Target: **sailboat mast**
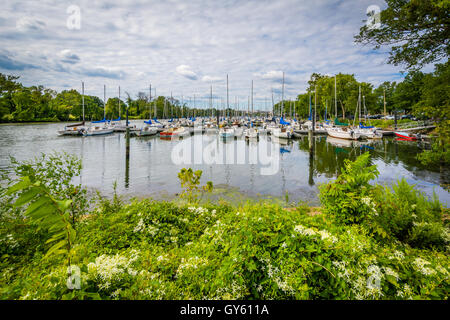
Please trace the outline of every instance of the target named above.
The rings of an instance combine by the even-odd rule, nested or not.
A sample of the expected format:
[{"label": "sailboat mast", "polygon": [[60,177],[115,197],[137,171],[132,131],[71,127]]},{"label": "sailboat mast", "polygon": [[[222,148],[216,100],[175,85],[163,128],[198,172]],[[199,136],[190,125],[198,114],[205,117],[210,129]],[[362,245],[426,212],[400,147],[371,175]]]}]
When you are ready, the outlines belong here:
[{"label": "sailboat mast", "polygon": [[337,85],[336,74],[335,77],[335,118],[337,118]]},{"label": "sailboat mast", "polygon": [[149,86],[149,119],[151,119],[151,83]]},{"label": "sailboat mast", "polygon": [[85,121],[85,117],[84,102],[84,83],[82,80],[82,108],[83,124]]},{"label": "sailboat mast", "polygon": [[119,88],[119,103],[118,101],[119,107],[119,119],[121,119],[121,112],[120,97],[120,85]]},{"label": "sailboat mast", "polygon": [[104,85],[104,120],[106,120],[106,85]]},{"label": "sailboat mast", "polygon": [[273,94],[273,88],[271,88],[272,105],[272,117],[276,116],[275,115],[274,99]]},{"label": "sailboat mast", "polygon": [[254,109],[253,104],[253,81],[252,79],[251,86],[251,116],[253,116]]},{"label": "sailboat mast", "polygon": [[228,79],[228,73],[227,75],[227,106],[226,115],[228,118],[229,104],[229,94]]},{"label": "sailboat mast", "polygon": [[285,117],[284,116],[284,73],[283,71],[282,86],[282,103],[281,107],[282,105],[281,116]]}]

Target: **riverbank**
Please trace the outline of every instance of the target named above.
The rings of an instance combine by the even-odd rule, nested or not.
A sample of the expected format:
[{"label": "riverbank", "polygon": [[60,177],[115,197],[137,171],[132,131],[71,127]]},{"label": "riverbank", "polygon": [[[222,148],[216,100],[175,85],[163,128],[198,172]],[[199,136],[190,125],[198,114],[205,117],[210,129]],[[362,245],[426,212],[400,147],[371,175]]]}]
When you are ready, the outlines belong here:
[{"label": "riverbank", "polygon": [[[48,178],[47,171],[23,171],[21,184],[9,189],[9,195],[1,191],[0,224],[2,238],[0,296],[4,299],[447,299],[449,290],[449,255],[448,210],[435,199],[429,199],[401,180],[390,190],[368,184],[378,172],[370,165],[368,152],[352,162],[346,162],[345,170],[337,179],[323,186],[320,191],[321,206],[315,208],[300,204],[287,208],[271,201],[250,202],[238,205],[224,201],[201,203],[202,195],[191,185],[187,185],[177,201],[159,201],[148,199],[123,200],[117,193],[110,199],[100,197],[90,209],[76,211],[86,206],[82,188],[68,186],[55,193],[48,183],[48,194],[30,199],[29,194],[38,195],[42,185],[26,183],[31,174],[44,182]],[[54,210],[38,204],[47,198],[56,200],[63,194],[67,195]],[[68,265],[72,266],[72,282],[68,280]],[[24,213],[21,205],[28,204],[33,208]],[[67,216],[60,216],[57,210],[65,210]],[[57,229],[69,230],[69,238],[65,239],[66,232]],[[16,193],[22,194],[17,200],[12,196]],[[59,242],[48,241],[57,237]]]}]

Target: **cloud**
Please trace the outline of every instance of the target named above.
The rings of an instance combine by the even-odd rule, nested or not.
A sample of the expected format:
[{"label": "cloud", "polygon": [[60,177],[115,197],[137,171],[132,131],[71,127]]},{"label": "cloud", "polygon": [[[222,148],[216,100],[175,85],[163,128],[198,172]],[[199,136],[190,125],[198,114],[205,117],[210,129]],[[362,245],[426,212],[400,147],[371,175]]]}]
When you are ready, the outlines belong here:
[{"label": "cloud", "polygon": [[197,80],[198,76],[197,75],[194,71],[192,71],[190,66],[186,65],[178,65],[180,66],[176,67],[176,72],[181,75],[191,80]]},{"label": "cloud", "polygon": [[80,59],[76,54],[72,53],[69,49],[65,49],[65,50],[60,51],[59,55],[61,58],[61,62],[72,64],[75,64],[79,62],[80,60]]},{"label": "cloud", "polygon": [[205,75],[205,76],[202,77],[202,81],[204,82],[208,82],[212,83],[219,82],[223,81],[223,79],[219,77]]},{"label": "cloud", "polygon": [[23,17],[19,19],[18,19],[16,23],[16,29],[22,32],[34,32],[41,31],[45,28],[46,24],[42,21],[32,17]]},{"label": "cloud", "polygon": [[294,0],[264,1],[259,0],[193,1],[176,0],[151,2],[140,0],[115,1],[109,0],[78,0],[77,4],[81,10],[81,30],[69,30],[66,26],[68,2],[52,0],[30,1],[2,0],[0,42],[9,52],[0,51],[0,69],[5,70],[17,70],[25,85],[40,84],[59,90],[66,89],[61,85],[68,84],[77,89],[82,78],[93,95],[103,96],[103,82],[107,87],[119,85],[133,96],[140,91],[147,92],[150,82],[158,95],[173,96],[178,99],[196,96],[196,104],[207,107],[209,103],[209,91],[212,84],[216,104],[226,97],[225,74],[229,75],[230,101],[240,100],[240,104],[246,103],[254,80],[255,108],[264,106],[264,98],[271,100],[271,90],[273,86],[275,103],[281,98],[278,92],[281,87],[282,71],[285,71],[285,97],[292,97],[304,91],[311,73],[334,74],[341,72],[354,74],[359,81],[369,81],[375,84],[381,81],[398,81],[401,68],[383,63],[388,55],[384,48],[375,57],[371,48],[355,45],[353,38],[366,18],[366,8],[373,4],[386,7],[384,0],[339,1],[335,0],[302,1]]},{"label": "cloud", "polygon": [[10,70],[16,70],[20,71],[28,69],[37,69],[40,67],[31,64],[25,63],[11,59],[11,58],[4,54],[0,53],[0,67],[1,69]]},{"label": "cloud", "polygon": [[81,74],[82,74],[89,77],[99,77],[113,79],[121,79],[125,78],[126,74],[122,71],[116,70],[107,69],[102,67],[97,67],[95,68],[82,70]]}]

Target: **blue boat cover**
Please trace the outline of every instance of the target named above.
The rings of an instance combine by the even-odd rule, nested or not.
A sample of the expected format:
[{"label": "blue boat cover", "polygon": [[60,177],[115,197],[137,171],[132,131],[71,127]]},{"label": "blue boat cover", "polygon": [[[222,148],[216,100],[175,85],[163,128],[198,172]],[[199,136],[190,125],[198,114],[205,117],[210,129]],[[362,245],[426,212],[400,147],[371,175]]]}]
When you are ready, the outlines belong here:
[{"label": "blue boat cover", "polygon": [[290,125],[290,122],[283,121],[285,120],[282,118],[280,120],[280,124],[285,125]]},{"label": "blue boat cover", "polygon": [[108,120],[104,119],[101,119],[103,120],[96,121],[92,121],[92,123],[104,123]]},{"label": "blue boat cover", "polygon": [[156,117],[153,119],[156,123],[160,123],[157,119]]},{"label": "blue boat cover", "polygon": [[370,129],[375,127],[373,126],[365,126],[360,122],[359,126],[360,124],[360,128],[365,129]]},{"label": "blue boat cover", "polygon": [[144,123],[148,124],[152,124],[152,121],[149,119],[148,121],[144,121]]}]

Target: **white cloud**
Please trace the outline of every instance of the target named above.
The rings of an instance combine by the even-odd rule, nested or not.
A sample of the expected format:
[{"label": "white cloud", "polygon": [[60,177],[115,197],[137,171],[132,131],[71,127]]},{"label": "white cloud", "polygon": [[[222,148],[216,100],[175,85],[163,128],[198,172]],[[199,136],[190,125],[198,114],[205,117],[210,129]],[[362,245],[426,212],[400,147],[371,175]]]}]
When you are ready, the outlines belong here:
[{"label": "white cloud", "polygon": [[45,22],[41,21],[41,20],[31,17],[22,17],[17,20],[16,25],[17,30],[21,31],[22,32],[27,32],[40,31],[44,29],[46,25]]},{"label": "white cloud", "polygon": [[181,75],[191,80],[197,80],[197,74],[193,71],[192,71],[190,66],[186,65],[178,65],[180,66],[176,67],[176,72]]},{"label": "white cloud", "polygon": [[66,29],[66,2],[53,0],[31,1],[4,0],[2,4],[0,36],[2,47],[9,50],[0,67],[0,72],[7,73],[14,69],[25,85],[41,84],[57,90],[66,89],[67,84],[79,89],[80,80],[84,81],[89,94],[103,95],[103,83],[108,87],[121,87],[134,96],[140,91],[147,92],[150,82],[160,96],[172,93],[176,98],[197,96],[197,105],[207,106],[209,102],[209,91],[212,83],[214,96],[226,98],[225,74],[229,74],[230,100],[246,101],[250,91],[251,81],[254,80],[255,106],[264,105],[264,97],[271,99],[271,87],[275,90],[275,102],[281,98],[278,93],[283,71],[285,72],[285,96],[292,97],[305,90],[309,76],[314,72],[325,74],[354,73],[358,80],[365,81],[399,80],[401,67],[384,64],[387,54],[382,51],[375,53],[368,48],[355,45],[353,38],[366,18],[366,10],[369,5],[376,4],[383,8],[385,0],[360,0],[348,1],[328,0],[306,1],[291,0],[267,1],[256,0],[192,1],[177,0],[152,2],[141,0],[113,2],[109,0],[78,0],[77,4],[81,10],[81,30]]},{"label": "white cloud", "polygon": [[205,82],[212,83],[219,82],[223,81],[223,78],[214,76],[210,76],[206,75],[202,77],[202,81]]}]

